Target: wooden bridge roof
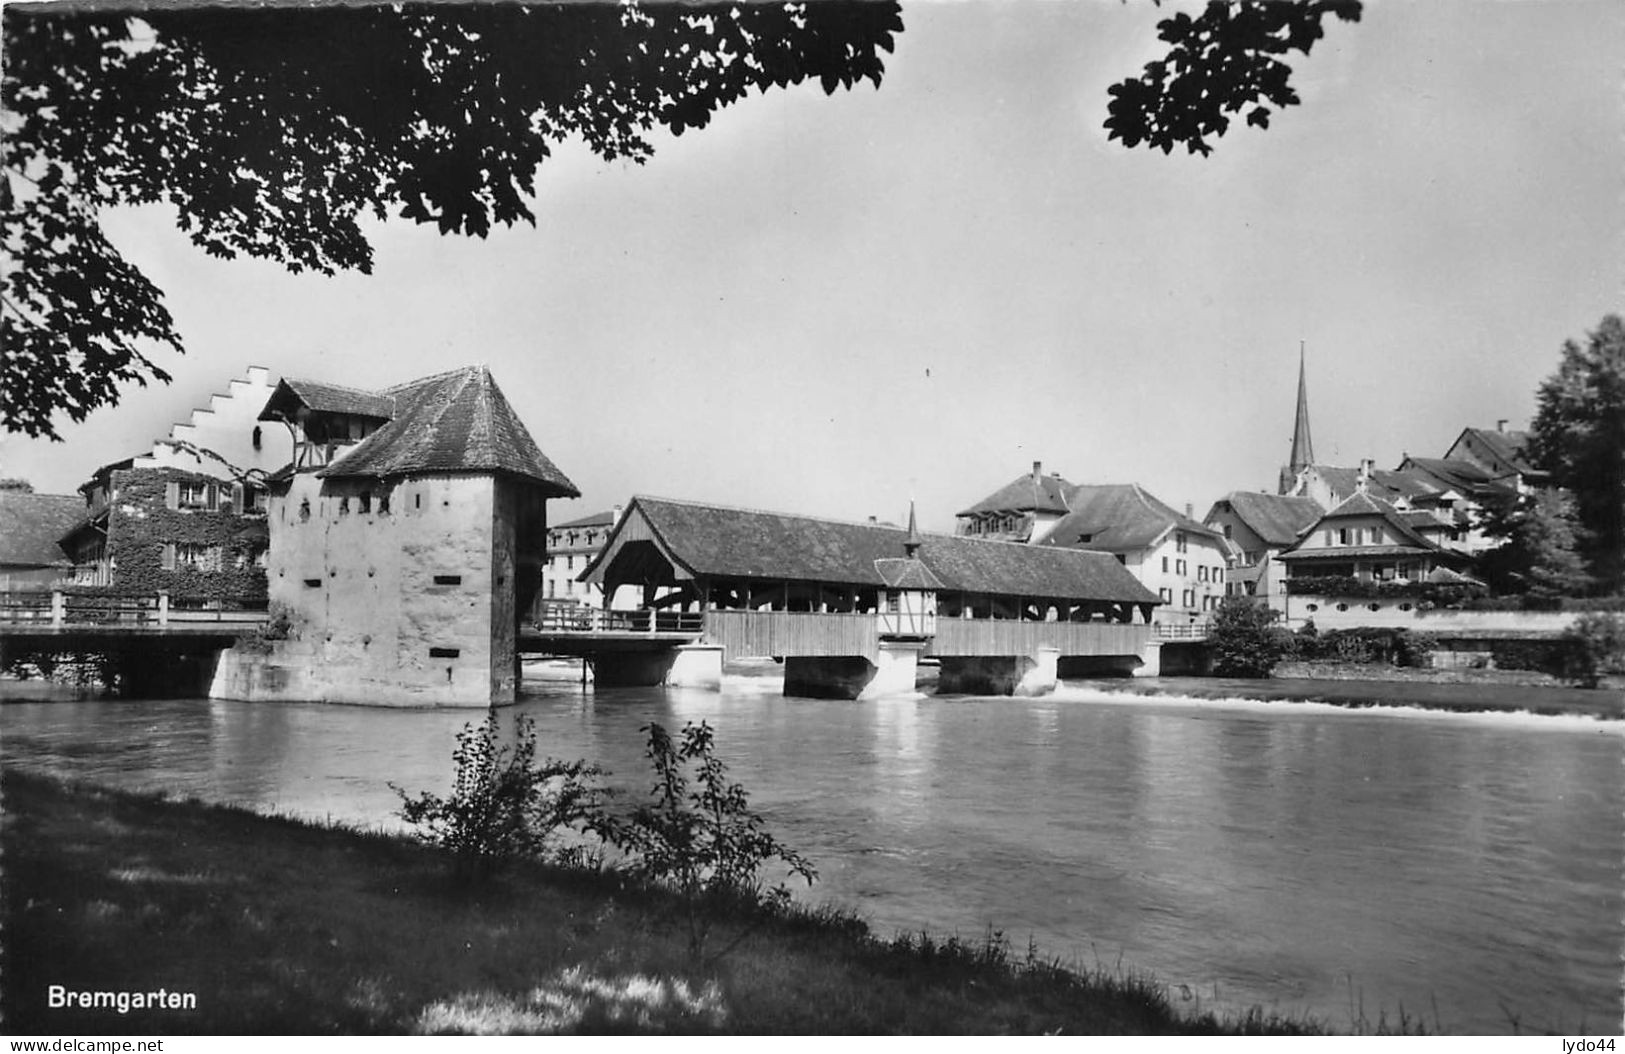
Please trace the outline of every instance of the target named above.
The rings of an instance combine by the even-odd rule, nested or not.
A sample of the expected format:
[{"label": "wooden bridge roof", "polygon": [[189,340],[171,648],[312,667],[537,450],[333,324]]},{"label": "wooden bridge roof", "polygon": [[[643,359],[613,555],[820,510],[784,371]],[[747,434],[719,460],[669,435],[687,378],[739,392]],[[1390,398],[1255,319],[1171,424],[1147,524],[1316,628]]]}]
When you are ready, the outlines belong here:
[{"label": "wooden bridge roof", "polygon": [[[653,544],[679,579],[752,579],[767,582],[804,582],[886,588],[909,533],[903,528],[872,523],[858,523],[636,496],[607,544],[580,578],[603,585],[625,548],[640,542]],[[921,534],[917,560],[942,590],[1075,601],[1152,604],[1161,602],[1109,554],[936,534]]]}]

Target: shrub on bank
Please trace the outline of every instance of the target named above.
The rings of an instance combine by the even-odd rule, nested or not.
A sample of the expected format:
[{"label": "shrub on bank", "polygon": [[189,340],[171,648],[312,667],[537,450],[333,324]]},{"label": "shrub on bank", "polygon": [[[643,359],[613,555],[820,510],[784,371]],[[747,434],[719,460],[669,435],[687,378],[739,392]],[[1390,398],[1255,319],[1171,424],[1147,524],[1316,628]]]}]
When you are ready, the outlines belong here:
[{"label": "shrub on bank", "polygon": [[752,810],[744,786],[728,780],[726,765],[715,756],[714,734],[708,723],[686,724],[675,739],[660,723],[645,724],[646,751],[656,779],[649,800],[622,817],[607,810],[609,794],[598,781],[608,773],[585,760],[537,762],[534,720],[520,714],[505,744],[494,712],[477,727],[467,724],[456,738],[454,787],[447,797],[422,792],[414,798],[390,784],[402,801],[401,816],[414,826],[421,841],[450,851],[457,878],[474,883],[487,878],[515,859],[531,859],[573,869],[600,870],[605,848],[620,852],[619,870],[646,886],[671,892],[684,907],[691,955],[702,958],[713,920],[731,909],[755,921],[784,912],[791,898],[784,884],[766,885],[759,878],[762,868],[775,863],[812,885],[817,873],[811,863],[766,830],[764,817]]},{"label": "shrub on bank", "polygon": [[1279,615],[1263,603],[1247,597],[1227,597],[1221,604],[1210,626],[1208,640],[1212,655],[1214,673],[1219,676],[1254,678],[1268,677],[1270,670],[1281,657],[1286,644],[1280,631],[1273,626]]},{"label": "shrub on bank", "polygon": [[1625,617],[1606,613],[1591,613],[1579,617],[1561,639],[1567,650],[1565,674],[1585,687],[1596,688],[1605,674],[1625,672]]},{"label": "shrub on bank", "polygon": [[1366,664],[1387,664],[1401,667],[1424,668],[1431,666],[1431,656],[1438,646],[1438,639],[1431,634],[1402,628],[1360,627],[1334,630],[1321,634],[1310,623],[1297,633],[1285,635],[1283,658],[1299,661],[1324,661]]}]

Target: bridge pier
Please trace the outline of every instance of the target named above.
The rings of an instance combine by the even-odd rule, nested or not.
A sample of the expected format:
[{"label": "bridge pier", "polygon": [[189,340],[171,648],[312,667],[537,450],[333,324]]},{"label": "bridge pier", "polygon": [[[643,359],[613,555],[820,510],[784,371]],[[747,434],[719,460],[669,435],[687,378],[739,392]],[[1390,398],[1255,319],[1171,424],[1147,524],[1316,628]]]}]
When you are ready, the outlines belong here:
[{"label": "bridge pier", "polygon": [[722,684],[723,654],[724,649],[721,645],[705,644],[680,645],[676,650],[674,659],[665,679],[666,684],[671,686],[720,690]]},{"label": "bridge pier", "polygon": [[1133,671],[1133,677],[1156,677],[1161,675],[1161,653],[1163,645],[1160,641],[1148,640],[1142,647],[1141,656],[1142,664]]},{"label": "bridge pier", "polygon": [[1039,646],[1033,655],[979,656],[945,656],[940,658],[941,670],[938,683],[938,694],[1002,695],[1007,696],[1036,696],[1051,693],[1058,683],[1059,649],[1051,646]]},{"label": "bridge pier", "polygon": [[790,656],[785,658],[784,696],[865,700],[915,692],[919,656],[926,646],[922,641],[881,641],[873,662],[862,656],[830,656],[826,657]]},{"label": "bridge pier", "polygon": [[600,689],[627,687],[654,687],[667,682],[678,656],[678,650],[673,648],[644,651],[609,651],[596,653],[591,659],[595,686]]}]

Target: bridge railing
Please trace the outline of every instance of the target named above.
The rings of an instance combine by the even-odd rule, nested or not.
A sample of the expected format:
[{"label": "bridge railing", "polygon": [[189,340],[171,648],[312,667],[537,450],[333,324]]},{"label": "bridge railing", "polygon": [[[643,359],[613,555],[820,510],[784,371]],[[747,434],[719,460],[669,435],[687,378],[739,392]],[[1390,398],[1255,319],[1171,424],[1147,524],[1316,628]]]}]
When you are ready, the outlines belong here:
[{"label": "bridge railing", "polygon": [[164,629],[172,626],[205,624],[226,627],[251,627],[267,620],[266,601],[192,596],[175,596],[162,592],[152,595],[85,594],[58,590],[47,592],[0,593],[0,625],[59,628],[96,626]]},{"label": "bridge railing", "polygon": [[1153,626],[1152,639],[1167,641],[1185,641],[1204,640],[1209,636],[1211,625],[1210,620],[1202,620],[1185,624],[1168,624],[1158,623]]},{"label": "bridge railing", "polygon": [[553,633],[632,632],[668,632],[699,633],[703,628],[704,614],[696,612],[633,610],[607,610],[585,606],[548,605],[534,610],[528,626],[539,632]]}]

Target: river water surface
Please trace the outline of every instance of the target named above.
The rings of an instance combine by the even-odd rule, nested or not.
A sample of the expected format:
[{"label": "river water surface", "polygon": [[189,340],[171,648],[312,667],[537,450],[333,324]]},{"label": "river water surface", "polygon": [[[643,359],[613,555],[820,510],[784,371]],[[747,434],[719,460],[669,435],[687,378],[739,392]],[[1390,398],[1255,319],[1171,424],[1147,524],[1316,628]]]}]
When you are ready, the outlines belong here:
[{"label": "river water surface", "polygon": [[[722,692],[531,685],[516,712],[535,718],[543,754],[600,761],[620,788],[647,790],[640,725],[705,720],[716,729],[719,751],[778,836],[817,864],[820,881],[802,897],[854,907],[882,934],[924,928],[978,939],[993,927],[1022,950],[1030,937],[1049,956],[1155,974],[1187,1008],[1258,1006],[1314,1016],[1338,1031],[1406,1014],[1444,1032],[1621,1031],[1625,921],[1625,723],[1578,718],[1440,714],[1404,709],[1347,710],[1325,705],[1132,697],[1072,685],[1044,698],[922,697],[863,703],[785,699],[772,678],[729,678]],[[391,782],[412,791],[449,789],[455,733],[478,713],[176,700],[11,702],[0,705],[0,756],[9,764],[136,789],[153,789],[374,827],[399,827]]]}]

